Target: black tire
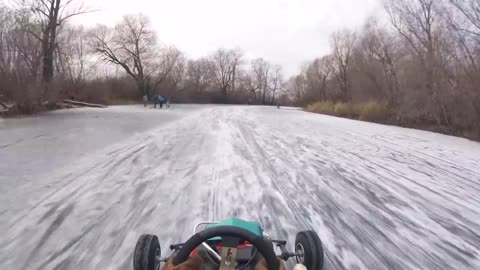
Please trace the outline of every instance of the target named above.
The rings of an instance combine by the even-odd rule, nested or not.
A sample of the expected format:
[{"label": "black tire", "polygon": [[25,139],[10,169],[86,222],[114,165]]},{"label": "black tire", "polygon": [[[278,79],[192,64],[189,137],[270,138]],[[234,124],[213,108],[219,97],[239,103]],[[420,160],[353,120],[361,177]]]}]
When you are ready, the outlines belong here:
[{"label": "black tire", "polygon": [[158,270],[160,266],[160,261],[161,251],[159,242],[158,237],[154,235],[145,234],[140,236],[137,242],[134,253],[133,262],[133,270]]},{"label": "black tire", "polygon": [[313,231],[302,231],[297,234],[295,242],[295,254],[303,254],[303,256],[296,256],[297,263],[301,263],[309,270],[322,270],[324,263],[324,255],[322,243],[317,233]]}]

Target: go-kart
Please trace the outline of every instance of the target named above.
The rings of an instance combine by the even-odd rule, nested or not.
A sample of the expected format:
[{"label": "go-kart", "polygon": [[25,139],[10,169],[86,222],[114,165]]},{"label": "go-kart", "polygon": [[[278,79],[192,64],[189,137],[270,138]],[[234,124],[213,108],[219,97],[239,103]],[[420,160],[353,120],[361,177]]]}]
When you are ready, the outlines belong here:
[{"label": "go-kart", "polygon": [[[204,222],[197,225],[194,230],[194,235],[184,243],[170,245],[172,253],[168,258],[162,258],[160,244],[157,236],[148,234],[141,235],[138,240],[134,251],[133,264],[134,270],[158,270],[161,263],[173,258],[173,265],[176,266],[184,262],[190,257],[199,254],[203,260],[203,270],[254,270],[257,263],[264,259],[269,270],[279,270],[280,259],[284,261],[294,257],[297,263],[304,266],[308,270],[322,270],[324,262],[324,255],[321,240],[315,231],[302,231],[297,233],[295,243],[295,252],[289,252],[285,247],[287,243],[285,240],[273,240],[263,234],[263,229],[260,223],[246,221],[234,218],[230,218],[220,222]],[[282,253],[278,256],[274,250],[275,245]]]}]

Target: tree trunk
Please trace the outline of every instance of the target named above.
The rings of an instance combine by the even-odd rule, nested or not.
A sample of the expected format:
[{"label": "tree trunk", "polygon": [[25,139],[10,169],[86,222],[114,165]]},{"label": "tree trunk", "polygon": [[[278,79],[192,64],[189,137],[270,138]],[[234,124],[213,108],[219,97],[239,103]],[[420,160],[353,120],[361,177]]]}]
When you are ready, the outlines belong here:
[{"label": "tree trunk", "polygon": [[223,86],[221,90],[222,97],[224,102],[228,101],[227,100],[227,94],[228,96],[227,91],[228,85],[224,86]]},{"label": "tree trunk", "polygon": [[325,101],[326,99],[326,86],[327,88],[326,83],[327,79],[326,77],[322,79],[321,97],[322,100],[320,101]]},{"label": "tree trunk", "polygon": [[262,105],[266,105],[266,101],[265,103],[266,99],[266,89],[263,90],[262,99]]},{"label": "tree trunk", "polygon": [[272,96],[270,105],[274,105],[275,97],[277,89],[275,86],[272,91]]},{"label": "tree trunk", "polygon": [[44,30],[44,34],[42,42],[43,58],[43,71],[42,73],[43,81],[47,83],[53,79],[54,69],[54,53],[56,45],[56,33],[58,22],[57,23],[59,13],[61,0],[52,0],[49,11],[48,24]]},{"label": "tree trunk", "polygon": [[145,81],[143,79],[137,79],[137,88],[139,92],[142,96],[148,93],[145,91],[147,90],[146,88]]},{"label": "tree trunk", "polygon": [[42,56],[43,66],[42,75],[43,81],[48,83],[52,80],[53,76],[53,49],[52,51],[49,45],[50,45],[50,35],[51,33],[49,29],[45,29],[44,36],[42,42]]}]

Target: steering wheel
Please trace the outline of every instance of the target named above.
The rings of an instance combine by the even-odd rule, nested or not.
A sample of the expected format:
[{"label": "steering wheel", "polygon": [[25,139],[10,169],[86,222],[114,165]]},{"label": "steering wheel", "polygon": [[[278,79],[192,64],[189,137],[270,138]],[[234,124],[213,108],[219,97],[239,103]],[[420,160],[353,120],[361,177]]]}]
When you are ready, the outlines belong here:
[{"label": "steering wheel", "polygon": [[279,270],[279,261],[272,247],[272,245],[267,242],[261,237],[247,230],[238,227],[230,226],[218,226],[216,227],[208,228],[195,234],[185,242],[173,260],[173,265],[176,266],[184,262],[188,259],[191,252],[198,246],[209,239],[215,237],[222,237],[223,248],[221,257],[220,270],[235,269],[237,246],[245,240],[254,246],[262,255],[266,261],[269,270]]}]

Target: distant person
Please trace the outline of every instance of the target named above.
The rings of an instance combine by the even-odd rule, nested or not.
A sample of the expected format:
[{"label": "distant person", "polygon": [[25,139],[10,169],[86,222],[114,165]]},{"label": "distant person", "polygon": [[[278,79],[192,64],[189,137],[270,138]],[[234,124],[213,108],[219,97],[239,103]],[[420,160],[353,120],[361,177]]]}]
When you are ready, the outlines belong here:
[{"label": "distant person", "polygon": [[147,107],[148,97],[146,93],[143,97],[144,107]]},{"label": "distant person", "polygon": [[172,99],[172,97],[168,97],[167,99],[166,97],[165,104],[165,108],[170,108],[170,106],[171,102],[170,102]]},{"label": "distant person", "polygon": [[164,98],[162,96],[158,95],[159,96],[155,96],[154,101],[154,107],[155,109],[158,103],[160,109],[163,108],[164,100]]},{"label": "distant person", "polygon": [[163,107],[164,101],[165,103],[165,98],[161,96],[159,96],[160,100],[159,102],[160,106],[160,109],[164,108]]}]

